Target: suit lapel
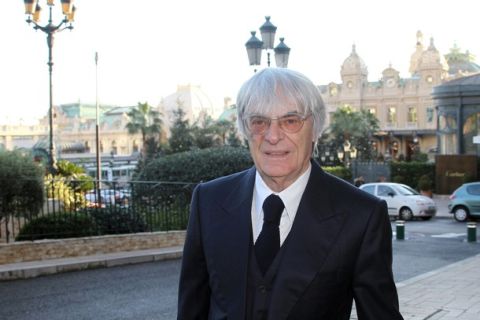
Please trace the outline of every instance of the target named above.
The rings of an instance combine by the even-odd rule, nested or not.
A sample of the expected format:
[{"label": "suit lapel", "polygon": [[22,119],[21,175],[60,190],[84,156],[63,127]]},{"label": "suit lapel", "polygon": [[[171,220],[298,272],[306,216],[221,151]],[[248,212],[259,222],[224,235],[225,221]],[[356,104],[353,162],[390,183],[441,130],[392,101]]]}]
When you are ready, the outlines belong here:
[{"label": "suit lapel", "polygon": [[277,287],[273,292],[269,319],[286,319],[290,311],[310,283],[321,269],[337,236],[343,225],[344,215],[334,211],[332,204],[334,197],[330,193],[328,177],[319,166],[312,162],[312,172],[299,206],[293,225],[286,242],[281,263],[276,278]]},{"label": "suit lapel", "polygon": [[213,264],[216,266],[214,272],[211,276],[218,276],[221,282],[224,286],[221,291],[223,293],[227,303],[233,309],[229,310],[229,315],[234,315],[235,319],[243,319],[245,310],[247,277],[248,269],[249,251],[251,239],[251,209],[254,183],[255,179],[255,167],[246,172],[237,184],[233,186],[231,191],[220,203],[221,210],[215,220],[208,236],[212,238],[211,242],[214,246],[213,255]]}]

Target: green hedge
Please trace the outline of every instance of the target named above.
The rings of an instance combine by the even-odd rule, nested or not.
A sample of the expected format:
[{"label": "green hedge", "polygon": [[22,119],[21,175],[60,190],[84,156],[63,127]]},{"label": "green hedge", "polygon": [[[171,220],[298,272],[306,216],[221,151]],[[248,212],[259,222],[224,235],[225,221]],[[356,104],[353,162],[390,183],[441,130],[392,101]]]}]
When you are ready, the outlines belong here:
[{"label": "green hedge", "polygon": [[152,181],[191,182],[196,183],[210,180],[246,169],[254,165],[249,152],[245,147],[216,147],[206,149],[196,150],[178,153],[162,157],[149,163],[136,178],[137,180],[148,181]]},{"label": "green hedge", "polygon": [[47,239],[72,238],[89,236],[97,234],[97,228],[93,218],[85,214],[73,213],[54,214],[35,218],[23,226],[15,240],[19,241]]},{"label": "green hedge", "polygon": [[121,234],[141,232],[147,231],[147,226],[145,220],[142,215],[127,208],[123,208],[115,206],[108,206],[105,208],[90,208],[84,209],[84,213],[92,218],[95,223],[97,230],[97,234],[101,235],[112,234]]},{"label": "green hedge", "polygon": [[351,181],[352,179],[352,174],[349,168],[347,168],[343,166],[325,166],[321,168],[324,170],[324,171],[336,176],[347,181]]},{"label": "green hedge", "polygon": [[419,182],[425,183],[428,178],[435,189],[434,181],[435,182],[435,163],[415,162],[411,162],[391,162],[391,176],[392,181],[408,185],[413,188],[418,190],[419,186]]}]

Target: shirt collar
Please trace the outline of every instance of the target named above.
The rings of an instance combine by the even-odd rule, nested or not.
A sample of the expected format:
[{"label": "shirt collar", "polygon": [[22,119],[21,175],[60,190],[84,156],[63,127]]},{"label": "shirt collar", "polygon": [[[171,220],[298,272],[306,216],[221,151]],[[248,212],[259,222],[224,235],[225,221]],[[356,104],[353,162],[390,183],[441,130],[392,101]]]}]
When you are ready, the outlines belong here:
[{"label": "shirt collar", "polygon": [[266,184],[257,170],[256,172],[255,187],[256,209],[257,214],[262,213],[262,206],[265,199],[272,193],[278,195],[282,200],[285,206],[286,212],[291,222],[294,220],[300,201],[309,179],[311,171],[311,164],[309,163],[307,170],[299,177],[288,187],[279,193],[272,191]]}]

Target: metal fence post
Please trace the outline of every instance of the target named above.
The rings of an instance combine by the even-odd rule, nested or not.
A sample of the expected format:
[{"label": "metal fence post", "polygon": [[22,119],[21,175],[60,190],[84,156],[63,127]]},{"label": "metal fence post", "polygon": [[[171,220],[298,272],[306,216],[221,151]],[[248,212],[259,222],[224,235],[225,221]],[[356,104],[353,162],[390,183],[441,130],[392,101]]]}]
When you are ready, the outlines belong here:
[{"label": "metal fence post", "polygon": [[467,225],[467,236],[468,242],[476,242],[477,238],[476,229],[476,222],[468,222]]},{"label": "metal fence post", "polygon": [[405,221],[403,220],[397,220],[396,223],[396,239],[399,240],[404,240],[405,238]]}]

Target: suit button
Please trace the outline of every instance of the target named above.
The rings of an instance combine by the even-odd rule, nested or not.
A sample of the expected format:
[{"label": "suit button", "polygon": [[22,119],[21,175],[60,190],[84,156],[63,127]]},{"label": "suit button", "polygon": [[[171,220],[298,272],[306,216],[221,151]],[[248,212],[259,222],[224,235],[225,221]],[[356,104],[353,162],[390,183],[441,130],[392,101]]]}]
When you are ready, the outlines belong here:
[{"label": "suit button", "polygon": [[259,285],[258,288],[261,293],[266,293],[267,291],[266,286],[264,285]]}]

